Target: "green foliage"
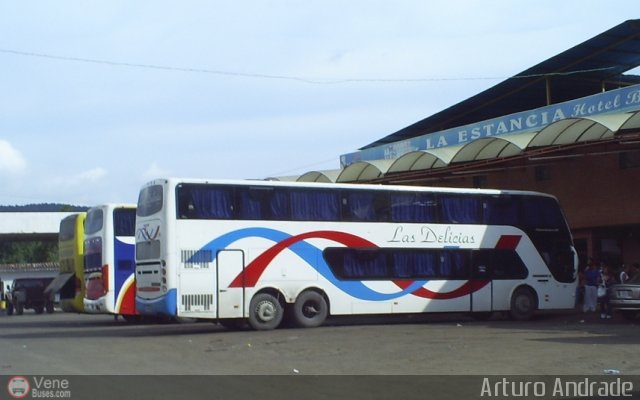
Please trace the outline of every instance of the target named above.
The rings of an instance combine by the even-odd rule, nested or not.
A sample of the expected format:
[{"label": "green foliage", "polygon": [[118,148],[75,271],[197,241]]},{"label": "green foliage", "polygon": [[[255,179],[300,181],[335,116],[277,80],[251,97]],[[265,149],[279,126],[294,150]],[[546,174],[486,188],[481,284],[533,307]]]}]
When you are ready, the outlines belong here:
[{"label": "green foliage", "polygon": [[39,204],[15,205],[0,205],[0,212],[68,212],[85,211],[89,208],[85,206],[79,206],[67,204],[51,203],[41,203]]},{"label": "green foliage", "polygon": [[0,264],[29,263],[54,262],[58,262],[58,247],[57,242],[45,241],[0,241]]}]

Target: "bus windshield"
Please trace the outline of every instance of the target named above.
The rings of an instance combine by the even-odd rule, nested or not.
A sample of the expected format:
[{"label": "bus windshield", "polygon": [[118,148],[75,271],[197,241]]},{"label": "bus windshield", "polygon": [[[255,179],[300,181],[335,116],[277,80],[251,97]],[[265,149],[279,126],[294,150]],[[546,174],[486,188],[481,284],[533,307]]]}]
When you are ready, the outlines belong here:
[{"label": "bus windshield", "polygon": [[104,218],[103,210],[98,208],[90,210],[87,216],[85,223],[85,234],[91,234],[95,233],[99,231],[103,228]]}]

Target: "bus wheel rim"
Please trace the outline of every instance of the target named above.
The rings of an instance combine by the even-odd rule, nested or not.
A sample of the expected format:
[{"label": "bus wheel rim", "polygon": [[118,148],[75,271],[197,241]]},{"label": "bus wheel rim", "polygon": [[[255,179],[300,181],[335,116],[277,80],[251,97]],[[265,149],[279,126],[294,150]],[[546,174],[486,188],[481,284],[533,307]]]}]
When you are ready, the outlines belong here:
[{"label": "bus wheel rim", "polygon": [[258,304],[256,308],[256,313],[259,318],[263,321],[270,321],[274,319],[276,315],[276,308],[271,302],[265,301]]}]

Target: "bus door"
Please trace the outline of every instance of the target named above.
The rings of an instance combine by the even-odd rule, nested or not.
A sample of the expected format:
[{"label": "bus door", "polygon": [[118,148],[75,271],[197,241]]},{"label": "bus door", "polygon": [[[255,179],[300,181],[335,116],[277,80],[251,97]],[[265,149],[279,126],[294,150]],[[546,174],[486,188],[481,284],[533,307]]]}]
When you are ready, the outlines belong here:
[{"label": "bus door", "polygon": [[491,256],[488,252],[481,250],[472,252],[471,273],[471,278],[470,282],[471,286],[471,302],[470,307],[472,312],[483,312],[492,311],[493,305],[492,301],[493,297],[492,265]]},{"label": "bus door", "polygon": [[179,279],[178,316],[201,318],[215,318],[216,310],[215,299],[216,277],[216,269],[213,260],[213,252],[210,250],[181,250],[181,266],[179,272]]},{"label": "bus door", "polygon": [[222,250],[218,252],[216,257],[217,281],[216,293],[217,299],[217,318],[239,318],[244,317],[244,285],[241,287],[230,288],[231,282],[238,276],[242,274],[245,264],[243,250],[235,250]]}]

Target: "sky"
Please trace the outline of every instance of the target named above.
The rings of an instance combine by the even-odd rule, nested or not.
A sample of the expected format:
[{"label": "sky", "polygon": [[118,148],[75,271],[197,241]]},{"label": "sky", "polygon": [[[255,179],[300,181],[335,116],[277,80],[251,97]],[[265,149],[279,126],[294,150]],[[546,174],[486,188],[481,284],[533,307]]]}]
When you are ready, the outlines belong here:
[{"label": "sky", "polygon": [[0,204],[59,203],[90,206],[108,202],[136,203],[139,188],[150,179],[169,176],[232,179],[255,179],[301,175],[310,171],[338,169],[340,157],[459,102],[637,15],[637,1],[472,0],[321,0],[214,0],[204,1],[44,0],[0,2]]}]

